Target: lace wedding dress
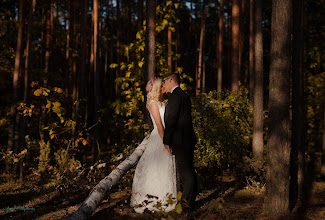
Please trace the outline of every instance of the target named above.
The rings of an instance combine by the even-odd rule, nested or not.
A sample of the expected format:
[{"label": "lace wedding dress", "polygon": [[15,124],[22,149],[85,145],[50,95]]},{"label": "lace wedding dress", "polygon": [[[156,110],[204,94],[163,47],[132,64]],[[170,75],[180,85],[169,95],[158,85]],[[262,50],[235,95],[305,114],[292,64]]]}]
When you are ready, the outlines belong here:
[{"label": "lace wedding dress", "polygon": [[[131,206],[134,207],[134,210],[139,213],[143,213],[145,209],[147,209],[153,212],[158,211],[163,211],[167,212],[175,209],[176,201],[175,202],[176,194],[176,173],[174,156],[170,155],[164,147],[163,142],[158,132],[157,127],[151,113],[149,114],[154,125],[154,128],[149,137],[146,148],[137,165],[134,176],[132,188]],[[164,118],[165,104],[152,101],[148,104],[157,104],[158,106],[163,125],[165,128]]]}]

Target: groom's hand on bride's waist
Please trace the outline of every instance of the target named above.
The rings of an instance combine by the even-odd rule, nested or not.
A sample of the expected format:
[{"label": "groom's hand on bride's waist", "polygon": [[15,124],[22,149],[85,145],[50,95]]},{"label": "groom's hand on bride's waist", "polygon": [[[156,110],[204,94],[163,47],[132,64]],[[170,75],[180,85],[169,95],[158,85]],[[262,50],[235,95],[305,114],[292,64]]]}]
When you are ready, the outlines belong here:
[{"label": "groom's hand on bride's waist", "polygon": [[169,153],[172,154],[172,151],[168,145],[164,145],[164,146]]}]

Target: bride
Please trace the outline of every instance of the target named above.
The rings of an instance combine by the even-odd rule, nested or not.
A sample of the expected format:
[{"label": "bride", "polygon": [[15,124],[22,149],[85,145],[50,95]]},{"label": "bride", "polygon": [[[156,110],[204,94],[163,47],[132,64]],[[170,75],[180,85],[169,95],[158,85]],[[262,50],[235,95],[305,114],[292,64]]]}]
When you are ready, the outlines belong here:
[{"label": "bride", "polygon": [[175,209],[176,201],[175,202],[176,192],[176,176],[174,155],[173,157],[164,146],[163,141],[164,129],[165,125],[164,120],[165,106],[162,102],[162,80],[157,78],[152,78],[147,84],[146,88],[147,94],[147,109],[149,110],[150,116],[154,126],[147,143],[147,146],[137,165],[134,176],[132,188],[131,206],[134,207],[134,210],[139,213],[143,213],[145,209],[147,209],[153,212],[158,211],[163,211],[167,212]]}]

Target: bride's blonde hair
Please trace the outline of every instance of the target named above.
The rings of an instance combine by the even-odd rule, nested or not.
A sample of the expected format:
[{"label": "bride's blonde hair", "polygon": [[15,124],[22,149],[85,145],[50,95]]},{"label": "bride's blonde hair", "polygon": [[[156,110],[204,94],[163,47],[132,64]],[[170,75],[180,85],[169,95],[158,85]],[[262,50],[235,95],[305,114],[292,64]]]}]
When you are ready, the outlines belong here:
[{"label": "bride's blonde hair", "polygon": [[152,79],[148,81],[146,88],[147,94],[147,108],[149,107],[148,105],[151,100],[154,100],[160,102],[161,96],[162,84],[162,80],[158,78],[153,77]]}]

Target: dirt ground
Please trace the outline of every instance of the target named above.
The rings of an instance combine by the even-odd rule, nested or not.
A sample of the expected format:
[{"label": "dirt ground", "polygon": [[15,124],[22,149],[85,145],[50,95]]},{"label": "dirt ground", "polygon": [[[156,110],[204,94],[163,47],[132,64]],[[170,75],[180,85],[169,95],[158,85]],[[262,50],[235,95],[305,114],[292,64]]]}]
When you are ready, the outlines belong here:
[{"label": "dirt ground", "polygon": [[[325,219],[325,182],[317,181],[313,183],[307,210],[304,214],[291,213],[285,216],[280,216],[265,212],[264,205],[264,196],[265,186],[256,187],[241,183],[235,179],[229,178],[224,178],[224,180],[213,186],[200,192],[196,199],[197,206],[194,212],[177,214],[176,212],[154,214],[150,213],[138,214],[133,211],[129,204],[130,196],[130,189],[112,192],[108,199],[104,200],[90,218],[94,220],[107,219],[207,219],[299,219],[318,220]],[[87,196],[91,189],[86,187],[84,190],[71,191],[67,193],[60,192],[53,183],[49,183],[39,186],[32,182],[28,184],[7,183],[0,185],[0,219],[66,219],[76,211]]]}]

